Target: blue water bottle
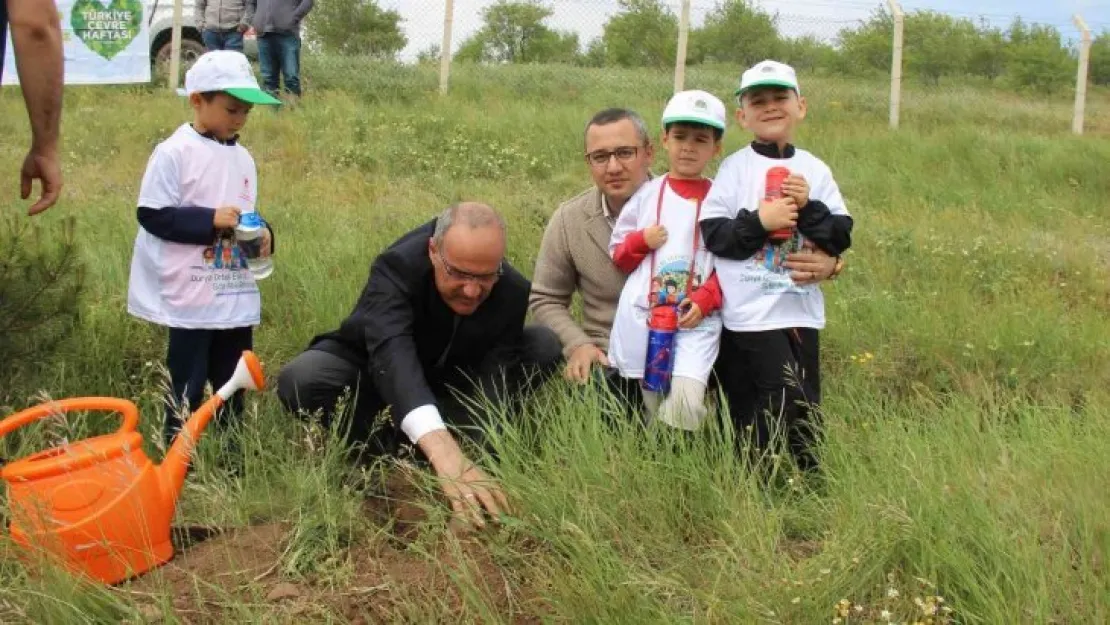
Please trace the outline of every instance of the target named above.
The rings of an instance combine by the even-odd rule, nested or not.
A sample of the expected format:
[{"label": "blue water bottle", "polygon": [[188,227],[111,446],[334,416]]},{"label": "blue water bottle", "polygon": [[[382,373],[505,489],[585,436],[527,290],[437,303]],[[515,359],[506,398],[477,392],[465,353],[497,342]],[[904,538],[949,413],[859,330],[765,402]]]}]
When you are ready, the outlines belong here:
[{"label": "blue water bottle", "polygon": [[675,357],[675,347],[678,328],[678,315],[675,305],[660,305],[652,308],[648,326],[648,345],[642,386],[645,390],[665,394],[669,393]]}]

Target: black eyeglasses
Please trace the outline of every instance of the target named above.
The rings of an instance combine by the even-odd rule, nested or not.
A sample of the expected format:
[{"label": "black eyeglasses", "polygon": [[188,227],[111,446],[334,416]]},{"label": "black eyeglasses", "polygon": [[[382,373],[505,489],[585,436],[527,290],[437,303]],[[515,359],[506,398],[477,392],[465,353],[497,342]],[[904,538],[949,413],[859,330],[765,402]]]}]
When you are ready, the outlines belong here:
[{"label": "black eyeglasses", "polygon": [[470,282],[476,282],[483,285],[490,285],[496,282],[503,274],[503,261],[500,261],[495,272],[487,274],[475,274],[464,271],[453,266],[446,261],[442,254],[441,250],[437,249],[436,252],[446,274],[451,278],[455,280]]},{"label": "black eyeglasses", "polygon": [[606,166],[614,155],[620,163],[627,163],[637,156],[639,147],[635,146],[624,146],[611,150],[598,150],[585,154],[586,161],[594,166]]}]

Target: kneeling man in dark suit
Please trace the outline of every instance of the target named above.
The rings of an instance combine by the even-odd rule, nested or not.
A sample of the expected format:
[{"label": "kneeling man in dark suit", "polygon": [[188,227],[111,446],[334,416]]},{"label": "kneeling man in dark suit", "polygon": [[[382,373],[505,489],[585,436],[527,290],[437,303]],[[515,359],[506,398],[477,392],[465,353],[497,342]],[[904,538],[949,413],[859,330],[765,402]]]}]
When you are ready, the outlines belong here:
[{"label": "kneeling man in dark suit", "polygon": [[[494,401],[518,400],[560,366],[561,345],[555,333],[544,326],[524,326],[531,283],[505,261],[506,239],[504,219],[491,207],[477,203],[463,203],[449,207],[437,218],[401,237],[373,261],[368,281],[352,313],[337,330],[313,338],[308,348],[282,368],[276,385],[279,398],[289,411],[323,412],[326,418],[332,417],[338,400],[349,390],[351,394],[349,437],[376,454],[395,454],[404,438],[416,446],[442,480],[443,489],[455,510],[483,526],[481,507],[495,517],[508,506],[501,490],[467,457],[445,425],[477,431],[466,404],[454,391],[473,399],[480,394]],[[375,429],[376,416],[388,406],[393,423]]]}]

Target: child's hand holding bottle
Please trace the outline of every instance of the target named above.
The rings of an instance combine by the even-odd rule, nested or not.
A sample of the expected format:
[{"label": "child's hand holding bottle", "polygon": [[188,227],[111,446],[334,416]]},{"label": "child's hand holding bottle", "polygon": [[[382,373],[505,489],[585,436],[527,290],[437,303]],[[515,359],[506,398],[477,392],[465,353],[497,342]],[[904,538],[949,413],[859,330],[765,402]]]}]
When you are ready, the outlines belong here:
[{"label": "child's hand holding bottle", "polygon": [[798,214],[798,207],[794,197],[786,196],[777,199],[761,201],[758,213],[760,221],[764,229],[768,232],[795,227],[797,222]]},{"label": "child's hand holding bottle", "polygon": [[214,227],[218,229],[235,228],[239,223],[241,210],[236,207],[230,206],[225,206],[216,210],[213,223]]},{"label": "child's hand holding bottle", "polygon": [[798,174],[792,174],[784,180],[782,187],[783,194],[794,199],[799,210],[805,207],[809,200],[810,189],[808,183],[804,177]]}]

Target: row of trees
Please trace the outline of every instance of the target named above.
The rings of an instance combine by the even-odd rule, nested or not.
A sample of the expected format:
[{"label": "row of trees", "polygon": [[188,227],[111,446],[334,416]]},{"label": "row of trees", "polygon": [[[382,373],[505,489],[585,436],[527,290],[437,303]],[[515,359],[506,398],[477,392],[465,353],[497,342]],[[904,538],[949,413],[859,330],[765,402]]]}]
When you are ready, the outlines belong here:
[{"label": "row of trees", "polygon": [[[620,11],[606,22],[601,36],[583,46],[576,33],[555,29],[547,23],[553,11],[540,0],[500,0],[481,11],[483,26],[461,44],[453,59],[462,62],[491,63],[566,63],[589,66],[673,67],[677,48],[678,18],[663,0],[619,0]],[[904,16],[904,74],[934,83],[945,77],[977,76],[1019,87],[1048,88],[1067,87],[1074,79],[1077,53],[1056,27],[1028,24],[1017,18],[1006,28],[930,11],[917,11]],[[840,30],[833,44],[811,37],[783,36],[778,16],[767,13],[746,0],[720,0],[699,28],[690,30],[686,64],[719,63],[748,66],[765,58],[778,58],[802,70],[844,74],[889,73],[892,53],[893,17],[881,9],[857,27]],[[320,0],[309,27],[324,51],[392,58],[407,45],[399,12],[382,9],[375,0]],[[1096,84],[1110,84],[1110,32],[1098,34],[1092,46],[1090,80]],[[437,61],[439,56],[438,46],[430,46],[418,55],[421,61]]]}]

